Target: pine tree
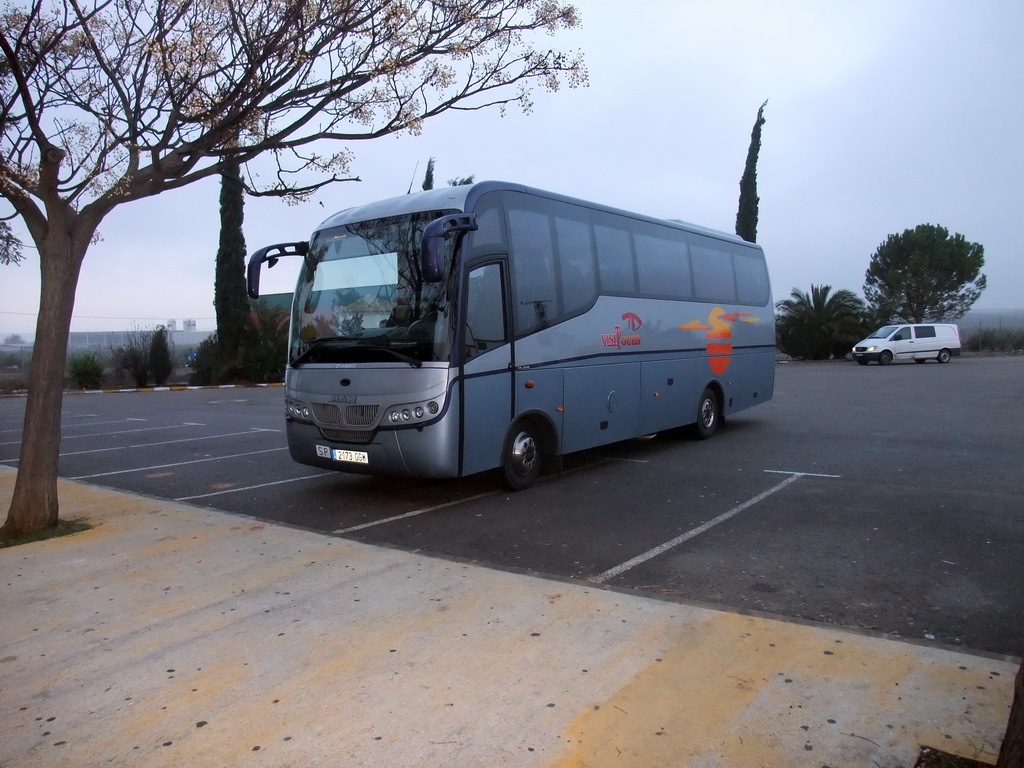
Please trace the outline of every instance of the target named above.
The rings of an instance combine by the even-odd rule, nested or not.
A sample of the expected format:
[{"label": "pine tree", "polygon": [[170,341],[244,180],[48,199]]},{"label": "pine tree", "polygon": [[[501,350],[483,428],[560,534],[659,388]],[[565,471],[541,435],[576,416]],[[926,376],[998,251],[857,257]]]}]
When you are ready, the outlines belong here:
[{"label": "pine tree", "polygon": [[980,272],[984,265],[984,245],[968,241],[959,233],[950,234],[949,230],[939,225],[923,224],[899,234],[889,235],[872,256],[865,278],[864,293],[869,304],[883,315],[905,322],[951,322],[963,317],[979,297],[987,284],[987,277]]},{"label": "pine tree", "polygon": [[744,171],[740,183],[740,193],[738,211],[736,219],[736,234],[748,242],[756,242],[759,199],[757,192],[756,168],[761,142],[761,129],[765,122],[763,112],[767,103],[767,99],[759,108],[753,128]]}]

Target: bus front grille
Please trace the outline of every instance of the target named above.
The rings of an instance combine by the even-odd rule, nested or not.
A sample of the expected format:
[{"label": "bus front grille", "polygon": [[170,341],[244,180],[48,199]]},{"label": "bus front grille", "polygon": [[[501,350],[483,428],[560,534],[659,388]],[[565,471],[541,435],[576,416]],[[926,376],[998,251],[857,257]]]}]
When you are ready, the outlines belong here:
[{"label": "bus front grille", "polygon": [[313,402],[312,407],[316,420],[321,424],[338,425],[342,425],[342,415],[341,410],[337,405],[324,403]]},{"label": "bus front grille", "polygon": [[367,405],[348,405],[345,409],[345,423],[351,426],[371,426],[375,421],[380,407],[377,403]]},{"label": "bus front grille", "polygon": [[355,427],[368,427],[374,424],[380,409],[379,404],[352,405],[345,406],[344,411],[336,404],[312,402],[312,407],[316,420],[320,425],[331,426],[340,426],[345,425]]},{"label": "bus front grille", "polygon": [[323,428],[319,428],[325,438],[332,441],[354,444],[369,444],[372,440],[374,432],[367,430],[350,430]]}]

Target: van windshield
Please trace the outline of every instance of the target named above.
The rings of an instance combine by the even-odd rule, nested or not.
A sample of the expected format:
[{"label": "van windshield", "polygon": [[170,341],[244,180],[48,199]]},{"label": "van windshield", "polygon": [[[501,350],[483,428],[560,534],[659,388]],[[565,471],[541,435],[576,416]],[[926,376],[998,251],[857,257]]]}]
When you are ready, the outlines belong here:
[{"label": "van windshield", "polygon": [[889,325],[878,329],[867,337],[869,339],[873,339],[886,338],[900,326],[893,325]]}]

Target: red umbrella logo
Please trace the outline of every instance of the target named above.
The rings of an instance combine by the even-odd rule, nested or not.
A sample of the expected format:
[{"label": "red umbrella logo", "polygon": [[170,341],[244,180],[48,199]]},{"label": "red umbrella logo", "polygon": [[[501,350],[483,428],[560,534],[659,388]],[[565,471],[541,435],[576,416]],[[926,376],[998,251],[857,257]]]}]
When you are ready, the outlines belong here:
[{"label": "red umbrella logo", "polygon": [[706,330],[707,348],[709,368],[717,375],[723,375],[728,368],[732,351],[732,323],[738,320],[744,322],[757,322],[759,319],[747,313],[732,313],[726,314],[721,307],[714,307],[708,315],[707,324],[697,320],[679,326],[680,330],[688,331],[697,330]]}]

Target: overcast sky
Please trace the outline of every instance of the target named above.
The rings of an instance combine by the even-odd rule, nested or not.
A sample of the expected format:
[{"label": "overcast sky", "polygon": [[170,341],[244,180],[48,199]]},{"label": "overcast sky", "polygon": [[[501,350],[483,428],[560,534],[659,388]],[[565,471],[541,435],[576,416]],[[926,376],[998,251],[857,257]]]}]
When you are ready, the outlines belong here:
[{"label": "overcast sky", "polygon": [[[245,231],[248,250],[283,241],[304,240],[332,211],[420,188],[428,157],[436,157],[435,183],[462,176],[518,182],[647,214],[734,231],[740,178],[757,109],[768,98],[758,172],[760,207],[758,241],[766,250],[776,300],[821,284],[861,292],[870,257],[887,236],[924,223],[938,224],[984,246],[988,284],[976,308],[1024,308],[1024,249],[1019,233],[1024,213],[1024,4],[1018,0],[852,0],[835,2],[736,0],[714,2],[655,0],[578,0],[583,25],[576,31],[535,39],[536,45],[585,52],[590,87],[535,93],[533,114],[457,113],[426,122],[422,136],[391,137],[352,146],[359,183],[334,184],[300,207],[269,200],[247,201]],[[214,329],[213,278],[218,235],[218,183],[211,181],[121,207],[101,225],[102,241],[90,248],[81,277],[72,330],[115,330],[193,318],[201,329]],[[0,338],[15,332],[32,337],[38,303],[38,258],[28,247],[22,265],[0,267]],[[293,278],[284,261],[265,277],[264,290],[290,290]]]}]

